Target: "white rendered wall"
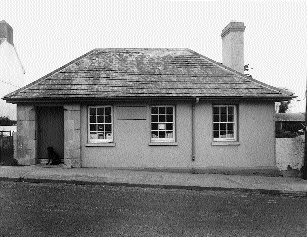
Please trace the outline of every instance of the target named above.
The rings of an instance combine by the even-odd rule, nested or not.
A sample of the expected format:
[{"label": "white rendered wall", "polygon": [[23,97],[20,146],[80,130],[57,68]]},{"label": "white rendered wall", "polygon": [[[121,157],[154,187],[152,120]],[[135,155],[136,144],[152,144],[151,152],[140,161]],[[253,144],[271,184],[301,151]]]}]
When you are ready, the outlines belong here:
[{"label": "white rendered wall", "polygon": [[21,87],[25,85],[24,71],[16,51],[13,45],[5,41],[0,44],[0,99],[0,116],[6,116],[14,120],[17,118],[16,109],[16,105],[7,103],[2,98],[6,95],[16,90]]}]

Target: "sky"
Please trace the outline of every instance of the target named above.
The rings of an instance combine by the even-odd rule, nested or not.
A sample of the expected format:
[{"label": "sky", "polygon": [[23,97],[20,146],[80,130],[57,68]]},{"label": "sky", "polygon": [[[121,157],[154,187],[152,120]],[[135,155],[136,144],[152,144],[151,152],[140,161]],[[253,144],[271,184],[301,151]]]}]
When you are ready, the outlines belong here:
[{"label": "sky", "polygon": [[232,20],[243,22],[246,27],[244,35],[245,53],[245,64],[249,64],[252,69],[249,72],[254,78],[272,86],[286,88],[295,93],[297,97],[292,103],[290,112],[305,112],[305,98],[307,71],[307,1],[212,1],[206,0],[200,1],[150,0],[54,0],[0,0],[0,20],[4,20],[12,26],[14,31],[14,43],[26,72],[25,79],[26,84],[34,81],[93,49],[102,48],[189,48],[218,62],[222,62],[222,46],[221,33],[223,28]]}]

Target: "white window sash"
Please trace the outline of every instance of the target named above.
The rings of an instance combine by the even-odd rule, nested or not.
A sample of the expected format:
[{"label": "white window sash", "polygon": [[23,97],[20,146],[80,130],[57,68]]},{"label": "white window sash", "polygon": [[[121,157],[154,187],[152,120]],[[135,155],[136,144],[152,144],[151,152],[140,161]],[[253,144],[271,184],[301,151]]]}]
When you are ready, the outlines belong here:
[{"label": "white window sash", "polygon": [[[225,122],[226,123],[232,123],[234,127],[233,126],[234,132],[234,137],[232,138],[214,138],[214,134],[212,134],[213,140],[214,141],[218,141],[216,142],[222,141],[220,142],[229,141],[237,141],[237,106],[235,105],[214,105],[213,108],[216,107],[232,107],[234,110],[234,122]],[[212,115],[212,124],[216,123],[220,124],[224,122],[222,122],[214,122],[213,117]],[[219,130],[220,132],[220,129]]]},{"label": "white window sash", "polygon": [[[175,142],[176,133],[175,130],[176,130],[175,127],[176,126],[175,123],[176,118],[175,114],[176,114],[175,110],[175,106],[171,105],[152,105],[154,106],[150,106],[150,141],[153,142],[159,142],[164,143],[171,142]],[[157,130],[152,130],[152,126],[151,128],[153,122],[152,121],[152,109],[153,107],[157,107],[159,109],[161,107],[171,107],[173,108],[173,112],[172,117],[173,115],[173,121],[171,122],[160,122],[162,123],[160,124],[169,123],[173,124],[173,130],[172,128],[173,136],[172,138],[153,138],[152,135],[152,131],[156,131]],[[158,121],[157,123],[159,123]]]},{"label": "white window sash", "polygon": [[[107,105],[103,106],[88,106],[88,142],[91,143],[112,143],[113,141],[113,128],[114,130],[113,121],[113,106]],[[111,124],[111,137],[107,139],[94,139],[89,136],[91,136],[90,125],[91,125],[90,120],[90,109],[93,108],[97,109],[98,108],[106,108],[109,107],[111,108],[111,123],[101,123],[104,124]],[[95,124],[97,124],[96,122]],[[104,132],[105,134],[105,131]]]}]

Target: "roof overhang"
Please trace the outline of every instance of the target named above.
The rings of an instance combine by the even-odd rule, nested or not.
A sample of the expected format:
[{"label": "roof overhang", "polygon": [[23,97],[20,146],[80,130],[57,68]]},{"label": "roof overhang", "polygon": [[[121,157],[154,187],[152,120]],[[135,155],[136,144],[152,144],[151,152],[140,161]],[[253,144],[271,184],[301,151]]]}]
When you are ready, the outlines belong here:
[{"label": "roof overhang", "polygon": [[123,97],[84,97],[62,98],[11,98],[3,98],[7,103],[18,104],[38,104],[53,103],[62,104],[91,103],[96,102],[94,103],[105,102],[120,102],[127,101],[131,102],[150,101],[194,101],[197,97],[199,101],[259,101],[269,101],[274,102],[287,101],[297,97],[295,96],[279,96],[281,97],[275,96],[270,97],[236,96],[225,96],[221,97],[213,96],[212,97],[208,96],[133,96]]}]

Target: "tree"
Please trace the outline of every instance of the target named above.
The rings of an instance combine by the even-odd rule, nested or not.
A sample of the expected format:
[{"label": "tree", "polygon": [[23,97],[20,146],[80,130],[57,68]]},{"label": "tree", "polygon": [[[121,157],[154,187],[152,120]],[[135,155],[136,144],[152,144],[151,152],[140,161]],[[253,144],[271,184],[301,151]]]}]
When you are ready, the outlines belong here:
[{"label": "tree", "polygon": [[251,77],[253,76],[248,73],[245,73],[245,72],[249,72],[250,69],[252,69],[254,68],[250,68],[249,65],[250,64],[246,64],[245,66],[244,64],[244,70],[245,75],[249,77]]},{"label": "tree", "polygon": [[289,109],[289,104],[292,102],[289,100],[287,101],[281,101],[278,109],[278,113],[286,113]]},{"label": "tree", "polygon": [[16,125],[16,121],[14,120],[10,120],[8,117],[4,116],[0,116],[0,126],[11,126]]}]

